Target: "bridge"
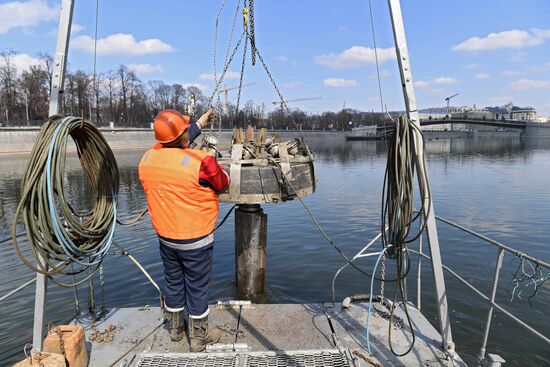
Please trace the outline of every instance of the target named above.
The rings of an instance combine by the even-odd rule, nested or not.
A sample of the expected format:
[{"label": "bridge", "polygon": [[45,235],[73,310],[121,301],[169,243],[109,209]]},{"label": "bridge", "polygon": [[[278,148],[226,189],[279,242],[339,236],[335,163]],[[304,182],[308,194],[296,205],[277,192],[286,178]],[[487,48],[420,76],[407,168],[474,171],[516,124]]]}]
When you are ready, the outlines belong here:
[{"label": "bridge", "polygon": [[527,123],[526,121],[506,120],[484,119],[434,119],[430,120],[424,119],[421,122],[421,126],[425,126],[447,124],[459,124],[482,125],[496,127],[518,129],[525,129]]}]

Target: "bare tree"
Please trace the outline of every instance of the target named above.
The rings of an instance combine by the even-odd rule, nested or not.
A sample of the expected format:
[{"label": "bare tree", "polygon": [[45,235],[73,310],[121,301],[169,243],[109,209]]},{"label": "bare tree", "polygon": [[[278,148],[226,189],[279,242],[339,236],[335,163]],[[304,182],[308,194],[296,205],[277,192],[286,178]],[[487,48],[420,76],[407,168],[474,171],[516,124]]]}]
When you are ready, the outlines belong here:
[{"label": "bare tree", "polygon": [[13,58],[16,52],[12,50],[6,50],[1,52],[0,53],[0,82],[2,89],[1,99],[5,110],[5,117],[6,123],[9,123],[9,119],[15,117],[16,101],[17,94],[16,91],[16,69]]},{"label": "bare tree", "polygon": [[25,102],[26,108],[27,120],[43,119],[47,118],[49,90],[49,75],[41,66],[33,65],[27,71],[23,71],[20,82],[21,93]]}]

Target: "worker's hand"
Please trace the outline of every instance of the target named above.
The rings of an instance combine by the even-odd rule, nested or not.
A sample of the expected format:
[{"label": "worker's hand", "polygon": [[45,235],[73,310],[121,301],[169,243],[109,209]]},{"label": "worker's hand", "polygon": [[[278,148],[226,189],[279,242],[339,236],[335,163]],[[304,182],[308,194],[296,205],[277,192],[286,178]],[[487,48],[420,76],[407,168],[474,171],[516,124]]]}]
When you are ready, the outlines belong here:
[{"label": "worker's hand", "polygon": [[207,127],[213,119],[214,115],[214,113],[213,109],[210,109],[204,113],[197,121],[198,124],[201,129]]},{"label": "worker's hand", "polygon": [[216,154],[214,150],[208,147],[203,147],[201,150],[205,151],[209,156],[212,156],[216,158]]}]

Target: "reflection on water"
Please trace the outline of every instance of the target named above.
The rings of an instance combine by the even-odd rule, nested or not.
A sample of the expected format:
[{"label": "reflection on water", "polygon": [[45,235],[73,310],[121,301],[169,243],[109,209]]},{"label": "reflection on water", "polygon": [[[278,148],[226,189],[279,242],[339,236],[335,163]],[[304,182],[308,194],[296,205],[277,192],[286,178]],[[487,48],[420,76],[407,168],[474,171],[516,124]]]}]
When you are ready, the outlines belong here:
[{"label": "reflection on water", "polygon": [[[426,147],[436,214],[454,220],[523,251],[548,261],[550,189],[550,140],[481,139],[427,140]],[[385,160],[386,142],[308,141],[317,155],[317,192],[306,200],[327,232],[351,255],[377,233],[379,226],[379,207]],[[267,280],[266,294],[256,300],[262,302],[310,302],[329,301],[331,277],[343,261],[315,229],[298,201],[263,206],[269,218]],[[33,276],[19,261],[9,241],[12,215],[18,202],[20,177],[28,157],[0,157],[0,296]],[[496,253],[494,249],[442,224],[438,226],[444,262],[484,291],[489,292]],[[454,339],[459,352],[473,364],[481,342],[482,324],[486,316],[486,305],[456,281],[446,277]],[[105,290],[107,307],[141,306],[158,302],[156,291],[127,259],[119,256],[109,256],[105,263]],[[0,366],[21,358],[23,345],[31,339],[34,288],[30,287],[0,306]],[[510,366],[546,366],[549,355],[544,345],[496,313],[487,351],[501,354]],[[549,284],[543,286],[530,308],[525,297],[510,302],[512,286],[511,280],[519,261],[506,255],[497,301],[532,323],[543,333],[550,334],[550,319],[544,312],[550,299]],[[216,234],[215,260],[210,295],[211,300],[235,298],[234,268],[233,217]],[[158,281],[162,282],[162,272],[155,235],[147,218],[133,228],[118,227],[115,238],[135,256]],[[136,213],[146,205],[137,174],[137,164],[142,152],[116,152],[121,178],[120,209],[121,213]],[[47,317],[52,322],[68,322],[74,315],[72,290],[49,286]],[[69,157],[66,175],[66,190],[75,205],[87,206],[88,187],[75,156]],[[338,280],[337,299],[351,294],[368,292],[368,280],[348,269]],[[423,310],[435,324],[435,304],[429,267],[423,264]],[[78,291],[81,308],[87,308],[87,287],[81,286]],[[410,297],[415,301],[415,280],[408,283]],[[367,260],[361,265],[372,270],[373,263]],[[221,214],[230,207],[221,204]],[[100,299],[96,280],[96,301]]]}]

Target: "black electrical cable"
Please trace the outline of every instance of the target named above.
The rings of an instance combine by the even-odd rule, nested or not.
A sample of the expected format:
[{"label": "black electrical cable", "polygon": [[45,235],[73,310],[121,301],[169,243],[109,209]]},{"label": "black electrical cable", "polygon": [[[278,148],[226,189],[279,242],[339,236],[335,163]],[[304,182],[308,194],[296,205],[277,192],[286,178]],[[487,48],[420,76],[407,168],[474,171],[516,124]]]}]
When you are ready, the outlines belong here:
[{"label": "black electrical cable", "polygon": [[[99,268],[112,243],[116,213],[116,205],[119,188],[119,176],[116,160],[107,142],[97,128],[77,117],[63,117],[56,115],[51,117],[43,126],[34,145],[29,162],[21,182],[21,198],[14,216],[12,231],[13,246],[24,264],[34,271],[45,275],[55,283],[62,286],[69,287],[82,283],[92,277]],[[66,156],[66,149],[69,135],[74,140],[82,167],[89,183],[94,201],[91,210],[78,212],[67,202],[64,191],[64,172]],[[21,248],[16,231],[20,218],[23,222],[32,256],[31,260]],[[89,273],[76,282],[66,283],[58,279],[59,275],[78,275],[89,269]],[[71,264],[79,265],[79,269],[69,270]]]},{"label": "black electrical cable", "polygon": [[[408,244],[417,240],[427,227],[427,218],[431,210],[431,193],[424,154],[418,154],[418,147],[424,148],[424,140],[421,130],[407,118],[402,115],[395,124],[395,130],[388,149],[381,208],[381,229],[388,228],[387,233],[383,230],[382,243],[387,257],[396,260],[396,267],[397,281],[390,313],[390,321],[388,333],[388,341],[390,349],[394,355],[401,357],[409,353],[414,346],[416,338],[408,310],[407,299],[404,281],[410,269],[410,256],[408,248]],[[412,340],[408,349],[402,353],[395,352],[392,342],[392,324],[398,295],[402,304],[412,336]],[[417,176],[421,202],[421,208],[416,214],[414,208],[415,174]],[[418,219],[422,220],[418,230],[415,234],[410,233],[412,226]]]}]

